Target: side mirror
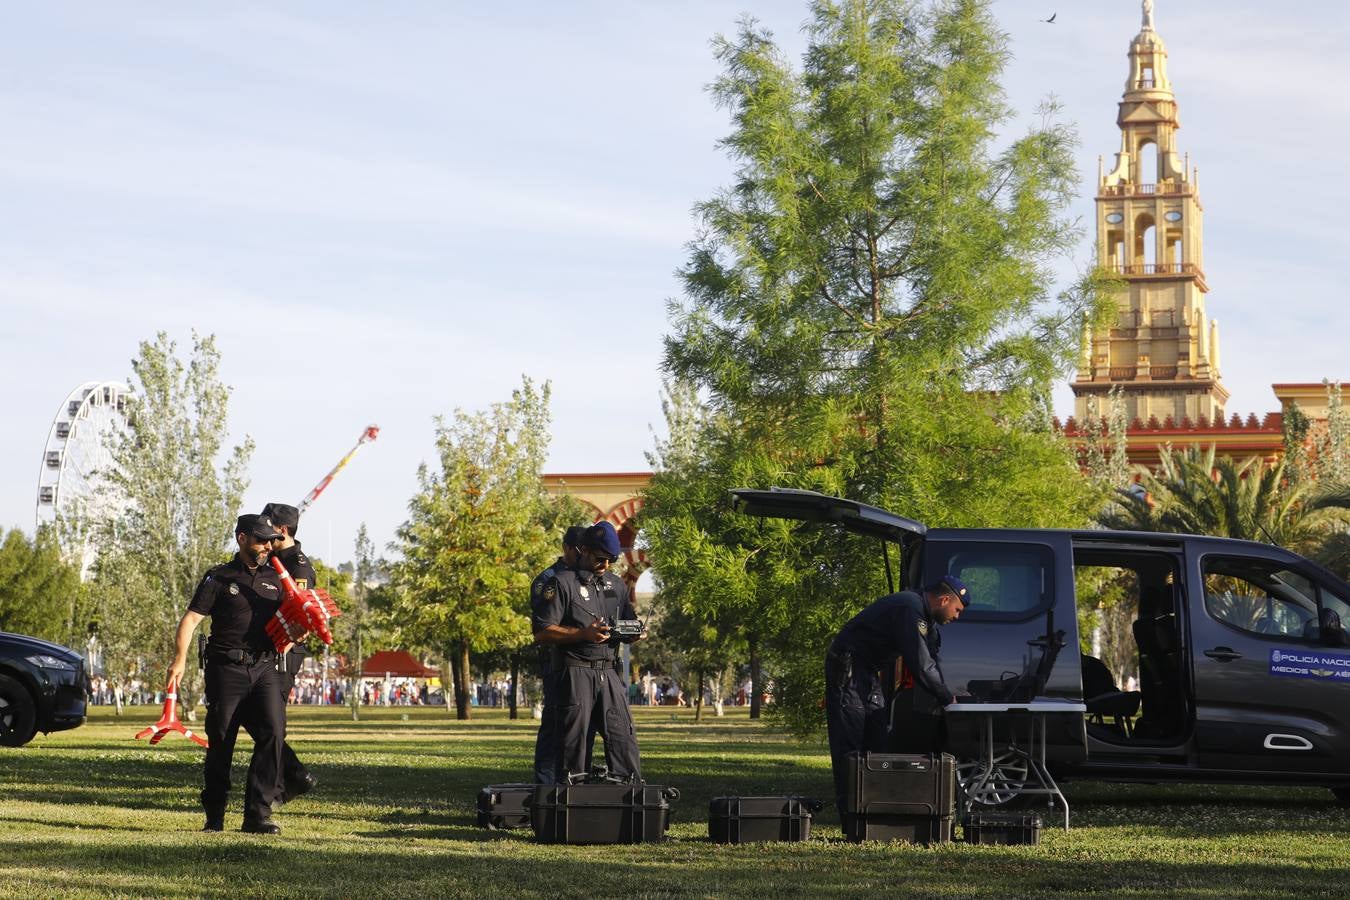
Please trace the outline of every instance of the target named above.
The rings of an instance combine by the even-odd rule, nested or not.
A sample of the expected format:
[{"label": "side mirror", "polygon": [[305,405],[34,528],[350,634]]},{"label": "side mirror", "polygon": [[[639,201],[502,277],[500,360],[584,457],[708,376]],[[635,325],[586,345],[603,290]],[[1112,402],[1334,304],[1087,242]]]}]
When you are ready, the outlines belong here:
[{"label": "side mirror", "polygon": [[1319,617],[1320,635],[1322,643],[1329,646],[1337,647],[1346,646],[1347,642],[1339,614],[1333,610],[1324,608],[1320,611]]}]

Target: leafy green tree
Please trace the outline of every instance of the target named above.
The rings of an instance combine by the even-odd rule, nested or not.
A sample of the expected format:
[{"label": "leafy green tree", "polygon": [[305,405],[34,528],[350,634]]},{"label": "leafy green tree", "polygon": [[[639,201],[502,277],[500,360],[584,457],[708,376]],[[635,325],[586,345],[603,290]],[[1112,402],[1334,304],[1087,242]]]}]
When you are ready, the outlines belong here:
[{"label": "leafy green tree", "polygon": [[1316,437],[1312,463],[1313,477],[1321,481],[1337,484],[1350,484],[1350,415],[1343,406],[1341,383],[1324,379],[1328,402],[1328,413],[1324,426]]},{"label": "leafy green tree", "polygon": [[[132,392],[127,405],[129,429],[110,447],[115,465],[108,475],[110,488],[123,504],[118,514],[101,526],[107,530],[94,566],[95,614],[110,680],[122,684],[134,676],[154,681],[172,655],[174,628],[205,570],[231,556],[233,526],[247,485],[246,468],[254,446],[251,438],[227,451],[229,388],[219,380],[220,355],[213,336],[193,335],[193,348],[186,362],[178,357],[177,345],[161,331],[153,342],[142,342],[133,364]],[[191,713],[199,688],[196,667],[189,667],[183,683],[184,708]]]},{"label": "leafy green tree", "polygon": [[1130,484],[1132,472],[1128,456],[1128,425],[1123,397],[1120,388],[1112,388],[1105,398],[1090,397],[1087,402],[1087,418],[1081,425],[1083,432],[1083,467],[1089,479],[1105,494],[1124,489]]},{"label": "leafy green tree", "polygon": [[[677,629],[679,638],[694,640],[700,627],[738,640],[746,652],[752,680],[751,718],[758,718],[764,686],[763,655],[793,625],[805,563],[792,523],[744,517],[728,508],[728,493],[733,487],[764,483],[796,483],[788,472],[778,469],[760,447],[718,421],[702,408],[689,384],[671,385],[663,402],[670,436],[649,457],[654,476],[644,492],[643,527],[664,607],[689,627]],[[693,651],[694,642],[680,648]]]},{"label": "leafy green tree", "polygon": [[355,543],[355,562],[351,576],[351,605],[341,618],[342,629],[346,634],[349,681],[347,689],[347,698],[353,721],[360,720],[360,669],[366,657],[364,642],[367,636],[370,615],[368,599],[376,574],[376,562],[373,544],[369,538],[366,525],[363,521],[359,527]]},{"label": "leafy green tree", "polygon": [[409,501],[409,518],[398,530],[397,546],[402,558],[392,566],[395,632],[410,645],[429,645],[445,656],[453,680],[457,719],[469,719],[470,652],[529,644],[531,629],[520,605],[533,576],[551,560],[557,535],[546,533],[540,522],[549,500],[542,486],[541,471],[547,449],[549,385],[538,388],[527,377],[509,401],[496,403],[486,412],[455,411],[451,419],[436,418],[437,468],[419,468],[419,492]]},{"label": "leafy green tree", "polygon": [[[1074,135],[1047,106],[1035,127],[1000,150],[993,142],[1010,118],[998,81],[1009,50],[984,1],[964,0],[929,5],[887,0],[813,2],[801,70],[786,62],[769,34],[748,21],[734,38],[714,42],[723,73],[711,89],[734,123],[723,145],[737,165],[734,184],[698,206],[702,227],[683,272],[684,301],[672,304],[663,368],[698,391],[709,409],[701,439],[710,472],[685,478],[689,499],[657,498],[677,518],[700,503],[709,513],[666,528],[645,508],[645,530],[665,532],[652,554],[666,591],[687,578],[709,586],[683,595],[717,610],[754,609],[777,592],[789,617],[756,620],[776,632],[775,707],[797,728],[819,726],[820,655],[830,634],[884,582],[876,546],[729,515],[724,487],[781,485],[821,489],[879,504],[935,525],[1078,525],[1091,513],[1093,492],[1078,473],[1072,449],[1050,428],[1051,386],[1075,364],[1084,319],[1097,323],[1106,313],[1096,272],[1055,297],[1049,263],[1080,239],[1066,209],[1075,194]],[[721,570],[724,582],[715,589],[700,568]]]},{"label": "leafy green tree", "polygon": [[712,615],[704,612],[687,612],[682,606],[666,607],[657,625],[657,639],[665,642],[673,649],[677,649],[683,669],[694,676],[692,687],[696,722],[701,720],[705,689],[710,679],[714,681],[717,695],[722,696],[723,687],[721,675],[746,656],[748,651],[742,629],[725,629],[718,624]]},{"label": "leafy green tree", "polygon": [[80,601],[83,592],[77,567],[66,561],[51,527],[43,527],[31,541],[20,529],[9,530],[0,546],[0,630],[24,634],[68,645],[76,649],[82,648],[86,623],[79,618]]}]

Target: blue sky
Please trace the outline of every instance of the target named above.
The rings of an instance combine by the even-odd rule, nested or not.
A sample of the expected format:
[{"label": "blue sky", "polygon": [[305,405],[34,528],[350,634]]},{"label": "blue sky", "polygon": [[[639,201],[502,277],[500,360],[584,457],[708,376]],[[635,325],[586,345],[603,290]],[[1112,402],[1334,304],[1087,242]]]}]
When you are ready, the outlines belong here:
[{"label": "blue sky", "polygon": [[[715,144],[729,126],[703,89],[717,75],[708,41],[750,12],[798,57],[804,2],[448,3],[10,4],[0,31],[0,368],[11,388],[0,446],[0,526],[31,528],[40,455],[51,418],[68,392],[85,380],[127,378],[137,343],[163,329],[188,346],[192,329],[218,335],[232,397],[231,432],[257,440],[247,506],[301,498],[371,422],[384,430],[313,508],[300,535],[318,556],[347,559],[360,521],[380,546],[392,538],[432,444],[432,416],[501,400],[524,374],[554,383],[553,471],[641,471],[660,420],[658,367],[667,309],[694,225],[689,208],[729,180],[730,166]],[[1219,320],[1231,412],[1275,409],[1270,383],[1350,377],[1344,346],[1350,320],[1340,263],[1348,254],[1350,193],[1343,153],[1350,137],[1350,14],[1339,4],[1157,0],[1156,20],[1181,108],[1180,146],[1200,168],[1210,315]],[[1140,12],[1137,2],[1003,0],[994,6],[1015,54],[1004,80],[1022,132],[1039,101],[1053,92],[1081,133],[1082,200],[1077,211],[1089,224],[1097,156],[1117,149],[1116,109]],[[1064,277],[1089,262],[1089,234],[1063,267]]]}]

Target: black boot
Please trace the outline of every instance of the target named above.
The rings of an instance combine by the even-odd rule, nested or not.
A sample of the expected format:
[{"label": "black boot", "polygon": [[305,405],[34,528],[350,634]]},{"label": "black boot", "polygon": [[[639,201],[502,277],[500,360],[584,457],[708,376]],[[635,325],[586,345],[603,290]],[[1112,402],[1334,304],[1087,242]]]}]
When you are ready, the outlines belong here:
[{"label": "black boot", "polygon": [[319,781],[310,771],[305,771],[295,778],[289,778],[285,781],[281,798],[282,803],[288,802],[308,793],[317,787]]},{"label": "black boot", "polygon": [[280,826],[269,818],[255,820],[245,819],[241,828],[242,832],[249,833],[271,835],[279,834],[281,830]]},{"label": "black boot", "polygon": [[206,812],[205,824],[201,830],[205,832],[219,832],[223,831],[224,825],[224,810],[216,810],[208,809]]}]

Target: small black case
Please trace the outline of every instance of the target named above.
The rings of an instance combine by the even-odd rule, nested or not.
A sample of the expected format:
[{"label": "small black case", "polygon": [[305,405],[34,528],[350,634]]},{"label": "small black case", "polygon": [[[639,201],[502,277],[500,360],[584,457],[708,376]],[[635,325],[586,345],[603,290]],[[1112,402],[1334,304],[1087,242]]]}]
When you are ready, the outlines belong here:
[{"label": "small black case", "polygon": [[1034,814],[1006,814],[979,812],[967,815],[962,821],[963,838],[967,843],[989,845],[1039,845],[1042,826],[1041,816]]},{"label": "small black case", "polygon": [[490,830],[507,830],[528,828],[531,824],[529,806],[537,786],[532,783],[506,783],[486,786],[479,791],[477,801],[477,824]]},{"label": "small black case", "polygon": [[709,838],[716,843],[738,843],[779,841],[794,842],[809,840],[813,815],[823,806],[820,801],[797,796],[763,797],[724,796],[711,799],[709,811]]},{"label": "small black case", "polygon": [[601,782],[564,785],[536,785],[531,804],[531,824],[538,842],[558,844],[632,844],[665,841],[671,813],[670,802],[679,798],[679,792],[676,788],[657,785]]}]

